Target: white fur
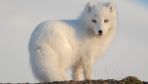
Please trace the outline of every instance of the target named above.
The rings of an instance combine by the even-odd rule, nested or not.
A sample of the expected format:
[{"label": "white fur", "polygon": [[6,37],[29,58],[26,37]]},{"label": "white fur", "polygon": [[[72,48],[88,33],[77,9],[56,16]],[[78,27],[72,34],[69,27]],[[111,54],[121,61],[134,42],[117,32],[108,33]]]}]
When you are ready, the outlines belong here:
[{"label": "white fur", "polygon": [[[73,76],[74,80],[81,80],[81,76],[83,71],[84,79],[92,79],[92,67],[96,59],[97,58],[102,56],[111,42],[112,39],[116,30],[116,11],[115,7],[111,4],[110,4],[99,2],[92,4],[89,2],[86,6],[84,10],[79,18],[75,20],[64,20],[46,21],[38,25],[32,34],[31,37],[29,45],[30,59],[33,72],[35,76],[39,81],[43,82],[51,81],[49,82],[56,81],[61,81],[68,80],[68,78],[65,73],[66,69],[72,68],[73,70]],[[99,29],[103,31],[103,33],[100,37],[98,34]],[[108,23],[104,23],[104,19],[108,18],[109,22]],[[97,20],[97,23],[94,23],[90,20],[94,19]]]}]

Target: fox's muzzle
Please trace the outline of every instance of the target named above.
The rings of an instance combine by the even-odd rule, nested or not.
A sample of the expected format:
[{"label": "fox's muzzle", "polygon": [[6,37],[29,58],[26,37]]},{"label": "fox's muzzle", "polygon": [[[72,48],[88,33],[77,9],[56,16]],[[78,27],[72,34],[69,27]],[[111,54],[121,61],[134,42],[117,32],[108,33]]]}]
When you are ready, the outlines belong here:
[{"label": "fox's muzzle", "polygon": [[103,31],[101,30],[99,30],[97,35],[102,36],[103,35]]}]

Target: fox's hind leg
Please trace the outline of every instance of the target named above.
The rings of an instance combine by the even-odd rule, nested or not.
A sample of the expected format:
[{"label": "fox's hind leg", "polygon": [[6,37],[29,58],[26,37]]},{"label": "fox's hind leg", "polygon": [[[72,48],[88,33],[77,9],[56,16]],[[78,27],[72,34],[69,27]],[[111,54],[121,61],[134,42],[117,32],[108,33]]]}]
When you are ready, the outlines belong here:
[{"label": "fox's hind leg", "polygon": [[48,70],[49,75],[47,76],[50,82],[57,81],[64,81],[68,80],[68,78],[65,73],[65,71],[60,69],[60,68],[57,67],[56,69],[54,66],[55,69],[52,68]]},{"label": "fox's hind leg", "polygon": [[39,48],[39,51],[37,52],[38,56],[38,61],[40,61],[36,63],[40,63],[38,65],[39,68],[38,68],[37,77],[40,81],[45,82],[61,81],[63,81],[68,80],[68,79],[65,73],[65,67],[61,67],[60,64],[58,57],[59,59],[59,54],[58,56],[57,52],[55,52],[53,48],[48,45],[48,47],[44,46]]}]

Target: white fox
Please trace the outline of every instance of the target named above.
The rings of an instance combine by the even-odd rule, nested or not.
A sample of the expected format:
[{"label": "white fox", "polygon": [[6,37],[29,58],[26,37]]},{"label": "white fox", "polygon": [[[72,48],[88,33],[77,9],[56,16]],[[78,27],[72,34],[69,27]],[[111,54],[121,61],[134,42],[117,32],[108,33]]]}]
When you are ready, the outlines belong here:
[{"label": "white fox", "polygon": [[66,70],[71,68],[73,73],[73,79],[76,80],[81,80],[82,73],[83,75],[86,80],[92,79],[92,67],[96,59],[97,58],[102,56],[108,47],[112,40],[116,31],[116,10],[115,6],[111,3],[101,2],[95,1],[97,2],[92,2],[90,1],[85,7],[84,11],[82,13],[78,19],[72,20],[65,20],[45,21],[38,25],[32,34],[31,37],[29,44],[30,60],[32,68],[32,70],[35,76],[40,82],[44,82],[61,81],[69,80],[65,73]]}]

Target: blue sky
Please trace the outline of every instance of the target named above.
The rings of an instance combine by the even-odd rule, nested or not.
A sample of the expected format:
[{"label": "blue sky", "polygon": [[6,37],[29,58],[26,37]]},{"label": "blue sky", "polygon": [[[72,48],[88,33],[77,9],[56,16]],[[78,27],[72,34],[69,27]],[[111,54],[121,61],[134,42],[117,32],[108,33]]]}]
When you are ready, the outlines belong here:
[{"label": "blue sky", "polygon": [[148,7],[148,0],[134,0],[132,1],[136,1],[137,4],[141,4],[141,6],[143,6]]}]

